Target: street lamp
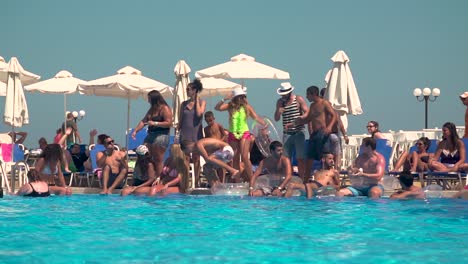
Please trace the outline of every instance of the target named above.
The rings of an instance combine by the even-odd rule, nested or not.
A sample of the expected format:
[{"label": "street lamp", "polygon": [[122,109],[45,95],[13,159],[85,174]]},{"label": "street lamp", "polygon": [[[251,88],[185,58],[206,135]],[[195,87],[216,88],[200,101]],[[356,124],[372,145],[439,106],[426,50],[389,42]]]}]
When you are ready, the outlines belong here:
[{"label": "street lamp", "polygon": [[428,126],[428,103],[429,101],[434,102],[440,94],[440,90],[439,88],[435,88],[431,89],[426,87],[422,90],[419,88],[414,89],[413,94],[419,102],[425,101],[425,127],[427,130]]},{"label": "street lamp", "polygon": [[[81,111],[72,111],[74,112],[67,111],[66,114],[67,117],[69,113],[71,113],[74,119],[75,124],[79,121],[83,119],[86,114],[87,113],[83,110],[79,110]],[[75,132],[77,131],[73,131],[72,136],[72,142],[75,143],[76,143],[76,136]],[[66,126],[66,121],[65,124]]]},{"label": "street lamp", "polygon": [[83,110],[78,111],[80,112],[74,111],[73,110],[72,114],[75,120],[75,122],[83,119],[86,114],[87,113]]}]

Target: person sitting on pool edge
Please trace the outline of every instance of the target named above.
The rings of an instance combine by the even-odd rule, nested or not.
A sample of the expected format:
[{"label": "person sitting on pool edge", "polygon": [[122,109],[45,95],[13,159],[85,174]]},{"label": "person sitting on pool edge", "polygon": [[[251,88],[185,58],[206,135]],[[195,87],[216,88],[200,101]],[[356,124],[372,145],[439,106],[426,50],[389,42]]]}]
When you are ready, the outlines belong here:
[{"label": "person sitting on pool edge", "polygon": [[[267,196],[271,195],[276,196],[283,196],[284,192],[288,183],[292,177],[292,172],[290,160],[285,156],[283,154],[283,145],[278,141],[274,141],[270,143],[269,147],[271,155],[261,161],[250,182],[249,193],[250,196]],[[257,186],[257,180],[261,173],[266,174],[260,177],[267,177],[270,186]]]},{"label": "person sitting on pool edge", "polygon": [[185,154],[188,155],[194,151],[195,151],[203,157],[206,162],[203,168],[206,177],[209,183],[212,188],[216,185],[220,183],[219,178],[217,174],[216,169],[220,168],[224,168],[231,174],[233,178],[239,177],[240,171],[235,169],[228,164],[232,161],[234,154],[232,147],[227,143],[221,140],[213,138],[204,138],[199,140],[195,143],[190,141],[185,140],[181,142],[181,147]]},{"label": "person sitting on pool edge", "polygon": [[361,147],[361,154],[356,159],[353,165],[348,170],[349,179],[350,179],[352,185],[341,189],[337,192],[337,196],[367,196],[371,198],[377,198],[381,197],[384,191],[384,188],[382,184],[382,180],[384,175],[384,169],[386,165],[386,161],[382,154],[378,153],[376,150],[376,139],[369,137],[363,139]]},{"label": "person sitting on pool edge", "polygon": [[324,152],[321,159],[322,163],[322,168],[318,171],[314,173],[314,181],[311,177],[308,182],[304,184],[300,183],[292,182],[288,184],[286,193],[284,197],[292,197],[294,190],[300,190],[306,192],[307,199],[311,199],[315,195],[317,190],[322,187],[327,186],[332,186],[336,189],[338,189],[340,185],[339,172],[335,168],[335,161],[333,153]]},{"label": "person sitting on pool edge", "polygon": [[104,141],[104,145],[106,148],[106,150],[97,153],[96,157],[98,167],[102,168],[102,183],[103,189],[101,194],[111,194],[114,189],[123,187],[123,182],[127,176],[128,169],[128,165],[126,160],[126,156],[125,152],[115,150],[114,141],[109,135]]},{"label": "person sitting on pool edge", "polygon": [[421,188],[413,185],[413,175],[408,171],[403,171],[399,176],[399,181],[402,188],[402,190],[400,190],[394,193],[390,196],[390,199],[423,199],[425,198],[425,194]]}]

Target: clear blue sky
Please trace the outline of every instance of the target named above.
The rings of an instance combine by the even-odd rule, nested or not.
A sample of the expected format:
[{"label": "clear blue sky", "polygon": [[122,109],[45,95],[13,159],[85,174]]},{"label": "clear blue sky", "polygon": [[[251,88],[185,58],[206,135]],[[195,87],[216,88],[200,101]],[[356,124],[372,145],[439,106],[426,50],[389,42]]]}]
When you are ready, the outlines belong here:
[{"label": "clear blue sky", "polygon": [[[51,78],[62,69],[72,72],[76,78],[91,80],[111,75],[124,66],[130,65],[142,71],[144,75],[174,86],[173,69],[178,60],[183,59],[191,66],[193,73],[197,70],[227,61],[230,57],[242,53],[255,57],[258,61],[288,71],[298,94],[305,95],[305,88],[311,85],[323,86],[325,73],[332,67],[331,58],[337,50],[344,50],[351,59],[350,65],[361,100],[364,114],[350,118],[349,133],[365,133],[365,125],[368,120],[379,120],[382,130],[418,130],[424,127],[424,104],[417,102],[411,93],[415,87],[440,87],[442,96],[429,105],[429,127],[441,126],[447,120],[463,126],[464,108],[457,96],[467,90],[468,32],[468,1],[459,0],[447,1],[420,0],[414,1],[309,1],[256,1],[248,0],[226,1],[99,1],[93,0],[71,1],[4,1],[0,17],[4,24],[0,29],[0,55],[8,61],[12,56],[18,57],[24,68],[41,76],[43,80]],[[124,144],[124,131],[126,124],[126,101],[122,99],[71,95],[68,100],[69,110],[86,110],[87,116],[78,125],[87,143],[90,128],[113,135],[118,142]],[[20,129],[31,133],[26,145],[36,147],[38,137],[44,136],[51,141],[63,118],[63,96],[26,93],[30,114],[30,125]],[[277,96],[275,91],[281,81],[269,80],[247,80],[249,100],[259,114],[272,117]],[[130,124],[134,127],[149,106],[143,99],[132,101]],[[226,124],[226,113],[217,113],[218,120]],[[217,99],[208,99],[209,106],[213,107]],[[2,124],[0,130],[7,131],[8,127]],[[1,106],[5,99],[0,98]]]}]

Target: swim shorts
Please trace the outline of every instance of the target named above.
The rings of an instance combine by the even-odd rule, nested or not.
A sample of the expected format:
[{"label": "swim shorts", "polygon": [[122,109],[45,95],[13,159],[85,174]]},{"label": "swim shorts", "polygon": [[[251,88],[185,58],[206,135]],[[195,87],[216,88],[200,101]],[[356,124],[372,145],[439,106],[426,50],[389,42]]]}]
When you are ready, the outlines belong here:
[{"label": "swim shorts", "polygon": [[348,186],[347,189],[348,189],[352,192],[353,196],[368,196],[369,192],[372,188],[377,186],[377,187],[381,189],[383,195],[384,191],[384,186],[380,184],[375,184],[373,185],[363,187],[359,187],[355,186],[356,187],[350,186]]},{"label": "swim shorts", "polygon": [[308,145],[307,150],[307,158],[310,159],[316,160],[320,160],[322,155],[325,143],[328,141],[329,135],[328,135],[322,132],[324,131],[318,130],[320,131],[314,131],[310,136]]}]

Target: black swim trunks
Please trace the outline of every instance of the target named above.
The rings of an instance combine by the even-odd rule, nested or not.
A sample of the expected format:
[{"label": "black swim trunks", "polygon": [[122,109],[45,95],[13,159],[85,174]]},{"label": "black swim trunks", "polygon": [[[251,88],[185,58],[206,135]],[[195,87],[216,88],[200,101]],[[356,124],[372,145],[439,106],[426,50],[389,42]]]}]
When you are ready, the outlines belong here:
[{"label": "black swim trunks", "polygon": [[309,142],[307,148],[307,158],[315,160],[320,160],[323,152],[324,146],[328,140],[329,137],[330,136],[322,132],[324,131],[318,130],[320,131],[315,131],[310,135]]}]

